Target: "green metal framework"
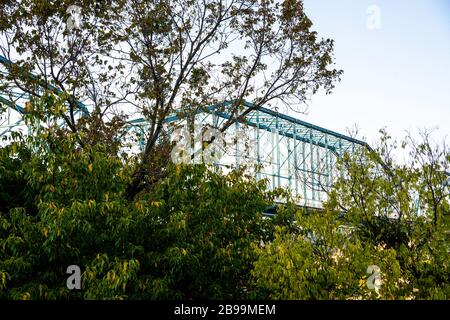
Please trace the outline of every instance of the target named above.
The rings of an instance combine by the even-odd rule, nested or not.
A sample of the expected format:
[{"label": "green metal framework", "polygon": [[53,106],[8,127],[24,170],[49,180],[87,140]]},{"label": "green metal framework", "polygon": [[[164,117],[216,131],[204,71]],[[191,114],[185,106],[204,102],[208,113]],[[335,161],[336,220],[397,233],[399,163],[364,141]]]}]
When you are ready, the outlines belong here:
[{"label": "green metal framework", "polygon": [[[0,138],[15,128],[20,128],[26,126],[23,117],[26,112],[24,106],[26,102],[36,97],[31,96],[30,94],[21,90],[12,82],[8,83],[0,83],[0,103],[9,107],[8,114],[6,119],[0,119]],[[0,75],[8,75],[8,69],[13,63],[8,59],[1,55],[0,56]],[[75,116],[80,116],[89,114],[89,111],[86,105],[79,100],[77,103],[77,108],[75,111]],[[39,95],[43,93],[44,89],[52,91],[56,94],[60,94],[61,90],[49,84],[44,87],[36,84],[36,91]],[[29,79],[34,79],[37,77],[32,74],[28,74]],[[5,88],[1,89],[3,85]]]},{"label": "green metal framework", "polygon": [[[237,122],[227,130],[225,137],[233,137],[238,130],[245,133],[250,142],[245,145],[240,141],[235,141],[227,144],[227,152],[214,164],[227,168],[237,168],[245,164],[255,164],[252,171],[257,179],[268,179],[271,188],[289,188],[294,196],[299,196],[299,205],[316,208],[320,208],[326,197],[326,192],[336,177],[340,175],[336,168],[336,160],[347,152],[354,152],[358,148],[370,148],[365,142],[353,138],[315,125],[269,109],[262,107],[249,113],[242,122]],[[8,106],[14,116],[0,122],[0,138],[16,127],[24,125],[22,117],[25,112],[23,105],[31,98],[28,94],[22,92],[16,87],[11,86],[0,92],[0,102]],[[197,113],[192,120],[197,127],[208,126],[218,128],[232,116],[229,110],[231,102],[226,102],[219,105],[211,106]],[[148,124],[143,117],[128,121],[128,128],[130,133],[140,137],[139,147],[144,148],[144,137]],[[165,123],[169,126],[176,124],[187,127],[187,121],[181,119],[175,113],[166,118]],[[78,112],[82,115],[89,113],[88,107],[79,102]],[[4,67],[12,62],[0,56],[0,62]],[[244,102],[243,109],[255,107],[249,102]],[[48,88],[57,93],[57,88]],[[3,68],[0,72],[7,72],[7,68]]]},{"label": "green metal framework", "polygon": [[[312,124],[266,108],[262,107],[250,112],[241,123],[237,122],[227,130],[225,137],[227,142],[226,153],[214,164],[226,168],[238,168],[246,163],[257,179],[268,179],[271,188],[289,188],[293,196],[297,196],[299,205],[316,208],[320,208],[333,181],[340,174],[336,168],[336,160],[347,152],[354,152],[359,148],[370,148],[365,142]],[[213,105],[197,113],[194,120],[194,127],[200,128],[209,127],[219,128],[232,116],[227,107],[232,105],[229,101],[218,106]],[[139,137],[144,135],[147,125],[145,119],[141,118],[129,121],[130,127]],[[166,118],[167,125],[176,123],[187,128],[193,126],[173,114]],[[250,144],[244,145],[243,141],[233,141],[238,129],[245,132]],[[244,102],[244,108],[253,108],[253,104],[249,102]],[[197,150],[194,145],[191,154]]]}]

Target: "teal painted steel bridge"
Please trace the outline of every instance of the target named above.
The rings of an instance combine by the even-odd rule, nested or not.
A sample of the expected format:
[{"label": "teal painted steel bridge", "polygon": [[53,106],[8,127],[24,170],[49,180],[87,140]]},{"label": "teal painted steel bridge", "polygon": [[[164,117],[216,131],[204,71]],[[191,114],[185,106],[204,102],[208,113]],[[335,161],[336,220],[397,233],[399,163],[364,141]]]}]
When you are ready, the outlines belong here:
[{"label": "teal painted steel bridge", "polygon": [[[347,152],[351,153],[360,148],[370,148],[365,142],[267,108],[262,107],[249,113],[242,122],[237,122],[226,131],[225,137],[237,137],[232,141],[227,143],[227,147],[220,158],[214,160],[214,164],[225,168],[234,169],[246,164],[257,179],[268,179],[271,188],[288,188],[294,196],[298,197],[298,204],[306,207],[321,208],[322,204],[326,199],[326,194],[333,182],[340,174],[336,166],[336,161]],[[0,138],[19,128],[27,130],[23,117],[25,113],[25,103],[31,99],[29,95],[13,85],[4,85],[0,84],[0,103],[7,107],[6,117],[0,120]],[[215,105],[204,109],[194,115],[194,123],[201,128],[208,126],[214,128],[218,128],[232,116],[227,107],[232,103],[226,102],[219,106]],[[129,132],[137,137],[139,142],[136,148],[143,148],[145,131],[148,125],[147,121],[143,118],[136,118],[127,122]],[[172,114],[165,119],[165,123],[169,126],[188,127],[187,122],[180,119],[176,114]],[[78,107],[76,111],[79,117],[89,114],[89,106],[78,101]],[[12,62],[0,55],[0,72],[7,73],[8,67]],[[58,89],[48,86],[42,90],[50,90],[59,94]],[[243,109],[252,107],[251,102],[244,102]],[[197,159],[193,158],[194,164]]]}]

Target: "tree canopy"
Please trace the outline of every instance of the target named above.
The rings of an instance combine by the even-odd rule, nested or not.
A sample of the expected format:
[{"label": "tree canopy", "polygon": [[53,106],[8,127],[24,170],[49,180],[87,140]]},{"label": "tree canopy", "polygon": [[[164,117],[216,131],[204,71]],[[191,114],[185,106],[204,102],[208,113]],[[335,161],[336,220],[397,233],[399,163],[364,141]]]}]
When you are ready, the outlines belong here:
[{"label": "tree canopy", "polygon": [[[127,192],[131,198],[141,191],[149,180],[158,180],[161,172],[152,167],[159,150],[158,144],[164,131],[163,121],[172,111],[186,117],[212,104],[233,101],[229,119],[218,129],[223,132],[237,121],[242,121],[248,113],[264,105],[271,107],[287,106],[300,112],[302,103],[320,89],[331,92],[343,71],[333,68],[333,40],[319,38],[304,10],[302,0],[275,1],[271,0],[145,1],[129,0],[107,1],[79,1],[75,4],[70,1],[51,1],[31,0],[22,2],[4,1],[0,10],[0,53],[15,64],[6,64],[7,74],[0,76],[4,86],[14,86],[36,97],[42,96],[42,88],[66,93],[67,111],[58,113],[73,134],[82,131],[100,132],[112,129],[104,123],[136,112],[144,115],[149,126],[145,133],[145,146]],[[83,121],[77,120],[76,111],[79,101],[85,101],[92,105],[92,114]],[[91,141],[77,137],[79,145],[96,142],[109,134],[103,134]],[[253,108],[242,109],[243,100],[253,101]]]},{"label": "tree canopy", "polygon": [[[450,159],[448,146],[434,144],[426,132],[418,142],[409,137],[398,146],[384,131],[378,148],[343,155],[336,166],[340,173],[327,195],[323,208],[314,210],[298,207],[286,189],[269,190],[267,180],[257,180],[243,169],[226,172],[210,164],[177,165],[169,161],[170,146],[162,120],[174,111],[186,119],[209,105],[231,102],[230,118],[217,129],[224,132],[235,122],[244,120],[247,113],[264,105],[274,108],[284,105],[298,110],[303,102],[318,90],[331,91],[343,72],[333,68],[333,40],[319,39],[299,0],[159,1],[78,1],[75,8],[71,1],[2,1],[0,11],[0,53],[12,62],[2,62],[6,72],[0,73],[0,91],[16,87],[30,95],[23,116],[32,134],[13,133],[0,147],[0,299],[450,299],[449,267]],[[125,151],[128,115],[124,111],[141,113],[148,123],[143,150],[137,157]],[[75,265],[81,267],[81,290],[71,290],[66,284],[68,267]],[[276,215],[269,218],[262,213],[282,197],[286,202],[276,206]],[[392,154],[409,150],[408,161],[399,163]],[[88,113],[76,116],[82,101],[91,107]],[[242,101],[253,100],[252,108],[242,109]]]},{"label": "tree canopy", "polygon": [[[157,182],[153,188],[130,200],[126,195],[126,190],[137,161],[121,152],[113,156],[107,146],[102,143],[80,149],[73,134],[62,134],[52,127],[34,136],[16,136],[15,141],[0,149],[0,299],[251,299],[449,299],[449,191],[448,176],[445,172],[450,160],[448,150],[435,148],[427,141],[423,143],[410,142],[413,151],[411,163],[399,165],[389,158],[388,138],[384,135],[380,149],[342,158],[340,163],[343,173],[330,192],[323,210],[314,212],[297,207],[286,190],[269,191],[266,179],[258,181],[240,171],[222,172],[216,168],[203,165],[169,165],[167,176]],[[75,264],[82,269],[82,290],[71,290],[66,286],[67,268]],[[278,207],[274,218],[266,218],[262,213],[280,197],[287,199],[287,204]]]}]

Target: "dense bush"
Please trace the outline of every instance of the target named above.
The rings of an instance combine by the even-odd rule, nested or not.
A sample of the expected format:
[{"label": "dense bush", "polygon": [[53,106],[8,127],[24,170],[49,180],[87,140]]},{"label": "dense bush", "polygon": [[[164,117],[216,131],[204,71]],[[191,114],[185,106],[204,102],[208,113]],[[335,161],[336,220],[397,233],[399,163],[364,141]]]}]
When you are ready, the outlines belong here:
[{"label": "dense bush", "polygon": [[[133,161],[108,154],[102,145],[78,149],[72,136],[62,138],[46,134],[41,141],[15,143],[1,149],[0,162],[2,184],[0,226],[0,297],[4,299],[79,299],[235,298],[250,297],[250,271],[257,256],[251,245],[262,240],[267,241],[272,233],[272,220],[263,219],[262,213],[273,201],[274,194],[267,192],[265,183],[246,178],[241,171],[225,175],[202,166],[176,166],[168,168],[168,177],[130,202],[124,195]],[[79,265],[83,271],[81,291],[71,291],[66,288],[66,268],[70,265]]]},{"label": "dense bush", "polygon": [[383,134],[380,148],[372,153],[364,150],[351,156],[347,155],[342,158],[339,164],[342,175],[334,185],[322,212],[308,215],[297,215],[297,230],[278,228],[275,240],[266,246],[257,248],[259,258],[253,271],[254,279],[260,289],[265,291],[268,297],[279,299],[450,299],[450,195],[448,170],[450,161],[448,150],[432,146],[425,135],[423,143],[409,142],[411,162],[400,165],[395,163],[390,156],[395,148],[387,135]]},{"label": "dense bush", "polygon": [[[224,299],[233,298],[286,299],[450,299],[449,268],[449,202],[447,177],[442,169],[448,164],[448,156],[432,163],[426,162],[409,167],[381,161],[382,151],[344,157],[340,164],[344,173],[334,186],[322,211],[314,212],[299,209],[289,201],[286,206],[278,207],[276,218],[264,218],[262,212],[281,196],[289,198],[285,191],[267,191],[265,181],[256,181],[239,170],[225,174],[217,169],[200,165],[167,167],[163,178],[131,200],[126,195],[136,160],[100,143],[80,147],[74,134],[65,135],[50,129],[27,139],[18,137],[16,141],[0,149],[0,299]],[[69,290],[66,286],[68,265],[79,265],[82,271],[82,290]],[[373,266],[379,270],[379,282],[374,282]],[[366,286],[370,282],[379,286],[375,289]],[[421,201],[418,207],[413,194],[417,195]],[[418,148],[416,156],[425,149]]]}]

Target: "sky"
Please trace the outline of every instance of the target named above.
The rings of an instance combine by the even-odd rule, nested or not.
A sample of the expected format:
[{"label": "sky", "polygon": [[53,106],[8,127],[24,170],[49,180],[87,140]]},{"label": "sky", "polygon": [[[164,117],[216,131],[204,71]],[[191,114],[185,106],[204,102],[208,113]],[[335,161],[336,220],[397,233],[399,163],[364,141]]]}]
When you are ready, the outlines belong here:
[{"label": "sky", "polygon": [[319,93],[312,97],[308,107],[308,113],[297,117],[320,126],[343,133],[356,125],[359,129],[359,137],[364,138],[370,144],[378,140],[380,128],[386,128],[393,137],[401,139],[405,136],[407,129],[416,135],[419,129],[434,129],[433,136],[437,142],[446,137],[450,141],[450,0],[304,0],[305,11],[314,24],[313,28],[321,37],[335,39],[335,59],[336,67],[344,70],[344,74],[331,95]]},{"label": "sky", "polygon": [[385,128],[396,138],[402,139],[408,130],[415,134],[421,129],[435,129],[434,138],[439,141],[446,137],[450,143],[450,0],[304,0],[305,10],[314,24],[313,28],[321,37],[334,39],[335,43],[335,56],[336,68],[344,70],[344,75],[330,96],[320,92],[312,97],[306,114],[296,113],[292,116],[341,133],[345,133],[356,125],[359,129],[358,138],[364,139],[370,144],[374,144],[378,139],[380,129]]}]

